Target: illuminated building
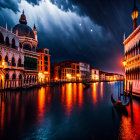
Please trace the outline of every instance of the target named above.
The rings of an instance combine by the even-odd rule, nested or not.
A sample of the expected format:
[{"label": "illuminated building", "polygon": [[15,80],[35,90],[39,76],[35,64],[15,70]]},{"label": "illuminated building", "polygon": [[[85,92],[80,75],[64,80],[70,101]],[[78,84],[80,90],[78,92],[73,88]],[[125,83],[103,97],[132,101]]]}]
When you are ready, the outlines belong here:
[{"label": "illuminated building", "polygon": [[101,71],[99,71],[99,80],[101,81],[105,81],[106,79],[105,72]]},{"label": "illuminated building", "polygon": [[19,20],[19,24],[15,25],[15,26],[10,33],[7,28],[7,24],[5,29],[1,27],[0,28],[0,89],[9,88],[25,87],[29,87],[34,86],[38,84],[38,80],[48,81],[50,78],[50,59],[49,50],[47,49],[41,49],[37,51],[38,40],[37,39],[37,31],[35,25],[34,26],[32,30],[27,24],[26,15],[25,17],[24,10]]},{"label": "illuminated building", "polygon": [[23,12],[19,20],[19,24],[15,25],[15,26],[12,31],[15,34],[19,37],[19,46],[22,50],[23,48],[24,58],[24,76],[23,74],[24,80],[24,85],[30,86],[35,85],[37,84],[38,74],[37,66],[37,62],[39,55],[36,51],[38,43],[37,36],[37,32],[35,27],[34,25],[33,31],[27,24],[27,22],[26,17],[23,10]]},{"label": "illuminated building", "polygon": [[81,78],[80,76],[81,80],[90,80],[90,64],[83,62],[79,62],[80,70],[80,74]]},{"label": "illuminated building", "polygon": [[134,31],[125,39],[124,37],[124,41],[123,45],[124,43],[125,60],[125,66],[126,82],[127,80],[126,85],[126,89],[130,88],[129,87],[129,83],[132,83],[133,87],[133,92],[140,93],[140,26],[137,27],[138,10],[137,9],[136,5],[136,1],[134,1],[134,7],[131,17],[132,15],[133,23],[133,29]]},{"label": "illuminated building", "polygon": [[91,68],[91,80],[95,81],[93,80],[98,81],[99,81],[99,70]]},{"label": "illuminated building", "polygon": [[50,79],[50,59],[49,50],[45,48],[43,49],[37,49],[38,55],[39,53],[38,66],[38,72],[39,70],[38,78],[39,82],[48,82]]},{"label": "illuminated building", "polygon": [[74,61],[63,61],[61,62],[52,64],[51,67],[51,79],[58,81],[58,80],[65,81],[75,81],[80,80],[80,76],[79,63],[78,63]]},{"label": "illuminated building", "polygon": [[22,86],[23,79],[24,67],[24,54],[23,49],[19,47],[19,38],[14,34],[7,30],[7,28],[5,29],[1,27],[0,28],[0,89],[16,87],[18,87]]}]

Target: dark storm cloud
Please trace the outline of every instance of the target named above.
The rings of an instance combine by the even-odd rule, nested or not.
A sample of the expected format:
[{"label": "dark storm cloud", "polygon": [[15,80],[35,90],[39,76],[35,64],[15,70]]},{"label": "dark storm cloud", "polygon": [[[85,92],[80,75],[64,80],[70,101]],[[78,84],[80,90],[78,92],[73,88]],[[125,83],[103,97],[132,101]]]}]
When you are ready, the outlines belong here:
[{"label": "dark storm cloud", "polygon": [[[35,13],[36,11],[25,11],[25,14],[29,15],[33,14],[37,18],[36,22],[37,26],[39,43],[39,47],[42,48],[46,47],[50,49],[51,55],[51,61],[57,61],[66,59],[70,59],[75,60],[84,61],[89,63],[96,68],[113,71],[115,70],[121,71],[122,67],[121,69],[119,62],[123,55],[123,35],[125,31],[127,37],[132,31],[132,23],[131,14],[133,7],[133,0],[71,0],[49,0],[65,13],[56,13],[59,11],[52,10],[56,7],[45,7],[40,2],[45,0],[25,0],[33,6],[37,5],[42,7],[38,11],[40,13]],[[20,0],[12,0],[7,0],[5,3],[5,0],[0,1],[0,7],[4,9],[5,8],[11,9],[12,11],[17,12],[19,11],[19,4],[24,1]],[[2,20],[4,27],[7,20],[11,26],[15,26],[10,16],[2,11],[0,14],[5,16],[7,18]],[[33,20],[33,16],[30,16],[30,20],[27,21],[29,25]],[[79,18],[83,19],[88,18],[85,23],[78,19]],[[77,15],[77,19],[73,18],[73,13]],[[140,5],[140,1],[137,0],[137,5]],[[21,9],[24,9],[24,5],[22,5]],[[51,15],[52,12],[55,15]],[[80,23],[83,26],[79,26]],[[8,12],[11,13],[11,11]]]},{"label": "dark storm cloud", "polygon": [[[97,50],[94,52],[94,58],[98,58],[94,61],[93,65],[97,65],[96,66],[100,65],[102,60],[106,61],[104,64],[111,62],[107,60],[113,60],[114,60],[114,63],[118,63],[116,61],[119,61],[119,58],[123,57],[124,56],[123,51],[123,43],[122,45],[123,39],[123,35],[125,31],[127,37],[132,31],[132,23],[131,14],[133,7],[133,0],[84,0],[51,0],[53,4],[57,5],[61,10],[68,11],[74,11],[81,16],[88,16],[97,24],[101,26],[105,29],[104,36],[105,37],[106,37],[105,33],[107,32],[110,33],[113,39],[107,44],[103,42],[104,38],[100,39],[100,45],[98,45],[98,43],[93,42],[93,45],[97,47],[93,48]],[[137,4],[140,9],[140,1],[137,0]],[[112,63],[110,63],[109,67],[113,67]],[[77,7],[74,10],[73,7]],[[111,53],[108,52],[110,52],[109,50],[111,49]],[[114,57],[112,57],[112,53],[113,55]],[[116,58],[112,59],[112,58],[116,57]],[[116,59],[118,57],[118,59],[118,60]],[[92,47],[87,47],[90,48]],[[91,54],[90,52],[89,55]]]},{"label": "dark storm cloud", "polygon": [[13,10],[14,12],[18,12],[19,11],[18,6],[18,2],[19,4],[20,0],[0,0],[0,9],[3,8],[7,8]]},{"label": "dark storm cloud", "polygon": [[39,2],[43,0],[26,0],[27,2],[33,5],[39,5]]},{"label": "dark storm cloud", "polygon": [[[2,8],[6,8],[10,9],[16,13],[17,12],[19,12],[19,8],[18,4],[21,3],[21,0],[0,0],[0,10]],[[39,2],[43,0],[26,0],[26,1],[34,6],[35,5],[39,5]]]}]

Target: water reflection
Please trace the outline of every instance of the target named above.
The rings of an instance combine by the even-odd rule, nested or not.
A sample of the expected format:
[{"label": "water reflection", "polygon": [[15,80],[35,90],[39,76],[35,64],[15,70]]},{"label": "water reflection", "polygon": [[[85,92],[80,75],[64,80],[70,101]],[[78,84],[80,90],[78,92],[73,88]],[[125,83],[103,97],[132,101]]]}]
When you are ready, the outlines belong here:
[{"label": "water reflection", "polygon": [[93,104],[96,104],[98,102],[97,95],[98,97],[97,93],[97,89],[98,83],[93,83],[92,86],[92,92]]},{"label": "water reflection", "polygon": [[43,88],[39,89],[38,96],[38,103],[39,113],[39,117],[43,117],[44,115],[45,99],[46,99],[45,94],[45,88],[41,87]]},{"label": "water reflection", "polygon": [[75,83],[71,84],[73,83],[69,83],[67,84],[62,86],[62,98],[61,96],[62,105],[63,105],[65,106],[66,104],[66,113],[68,116],[72,114],[71,113],[73,106],[78,105],[80,107],[82,106],[83,102],[83,84],[81,83],[77,84]]},{"label": "water reflection", "polygon": [[140,132],[139,134],[140,130],[140,103],[136,102],[138,101],[133,101],[131,105],[130,103],[130,106],[127,107],[128,115],[129,115],[128,117],[122,116],[120,124],[120,139],[140,139]]},{"label": "water reflection", "polygon": [[104,83],[102,81],[100,84],[100,92],[101,100],[103,100],[103,89]]},{"label": "water reflection", "polygon": [[110,100],[110,96],[112,93],[116,94],[115,97],[118,97],[118,86],[115,86],[115,83],[92,83],[89,88],[84,88],[83,84],[70,83],[57,87],[43,87],[39,89],[34,89],[14,92],[0,93],[0,139],[4,138],[7,139],[27,139],[25,138],[34,139],[93,139],[91,138],[98,139],[134,139],[140,139],[140,101],[134,99],[132,105],[127,107],[128,116],[116,110],[112,105]]}]

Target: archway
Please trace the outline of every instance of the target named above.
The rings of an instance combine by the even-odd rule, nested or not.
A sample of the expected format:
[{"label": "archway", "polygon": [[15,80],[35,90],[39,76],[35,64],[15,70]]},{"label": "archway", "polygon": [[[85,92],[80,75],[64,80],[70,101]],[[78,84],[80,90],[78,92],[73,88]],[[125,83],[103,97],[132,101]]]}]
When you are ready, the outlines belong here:
[{"label": "archway", "polygon": [[12,48],[16,49],[15,40],[13,37],[12,42]]},{"label": "archway", "polygon": [[0,33],[0,43],[3,44],[4,44],[4,38],[2,33]]},{"label": "archway", "polygon": [[6,40],[5,42],[8,47],[10,45],[9,41],[9,37],[7,35]]},{"label": "archway", "polygon": [[0,69],[0,89],[4,89],[4,86],[5,82],[4,84],[5,80],[5,75],[4,74]]}]

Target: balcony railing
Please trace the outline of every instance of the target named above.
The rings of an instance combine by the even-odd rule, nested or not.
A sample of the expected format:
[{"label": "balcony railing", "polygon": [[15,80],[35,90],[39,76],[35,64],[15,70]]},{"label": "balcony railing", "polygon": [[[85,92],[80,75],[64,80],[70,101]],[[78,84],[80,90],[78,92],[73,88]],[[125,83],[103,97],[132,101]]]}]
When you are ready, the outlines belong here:
[{"label": "balcony railing", "polygon": [[14,46],[11,44],[6,45],[8,44],[4,44],[0,43],[0,45],[4,46],[5,47],[14,49],[18,50],[18,46]]}]

